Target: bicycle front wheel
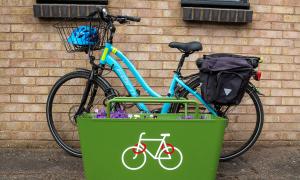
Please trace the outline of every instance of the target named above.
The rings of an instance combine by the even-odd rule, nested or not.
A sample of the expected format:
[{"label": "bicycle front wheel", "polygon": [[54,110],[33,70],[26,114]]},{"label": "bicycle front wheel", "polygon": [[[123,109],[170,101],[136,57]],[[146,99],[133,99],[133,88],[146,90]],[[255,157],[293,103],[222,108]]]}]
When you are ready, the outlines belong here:
[{"label": "bicycle front wheel", "polygon": [[[80,147],[78,134],[77,123],[75,115],[79,107],[86,86],[89,78],[90,72],[88,71],[76,71],[65,75],[58,80],[52,88],[50,92],[47,100],[46,109],[47,120],[50,131],[53,137],[59,146],[67,152],[72,155],[77,157],[81,157]],[[111,88],[109,84],[102,78],[98,77],[93,82],[90,93],[84,106],[84,112],[93,112],[94,109],[98,109],[102,108],[104,102],[107,97],[114,97],[114,94],[109,94],[107,90]],[[97,89],[96,94],[91,98],[91,93],[93,88]],[[90,98],[92,102],[89,105]]]},{"label": "bicycle front wheel", "polygon": [[[256,92],[251,86],[247,86],[246,92],[241,102],[238,106],[224,107],[218,107],[221,113],[224,111],[224,116],[228,117],[228,124],[225,130],[224,139],[220,161],[226,161],[232,159],[241,155],[250,149],[254,145],[260,134],[262,130],[264,118],[264,114],[262,104]],[[198,77],[194,79],[189,81],[187,85],[194,90],[200,91],[199,83],[200,81]],[[185,109],[181,104],[173,104],[170,111],[174,113],[181,112]],[[182,89],[179,95],[180,97],[184,97],[188,99],[197,99],[186,90]],[[207,109],[200,107],[203,113],[208,113]],[[228,107],[228,109],[225,114],[225,112]]]}]

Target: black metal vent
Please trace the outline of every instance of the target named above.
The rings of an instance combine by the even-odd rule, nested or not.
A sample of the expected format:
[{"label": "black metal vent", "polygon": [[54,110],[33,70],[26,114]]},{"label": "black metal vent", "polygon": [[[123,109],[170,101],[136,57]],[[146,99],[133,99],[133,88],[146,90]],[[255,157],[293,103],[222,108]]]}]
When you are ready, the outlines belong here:
[{"label": "black metal vent", "polygon": [[92,12],[96,10],[96,8],[100,8],[103,7],[108,4],[108,0],[37,0],[37,4],[33,5],[33,8],[34,16],[40,18],[78,18],[87,16],[90,12]]},{"label": "black metal vent", "polygon": [[181,0],[181,3],[183,7],[208,7],[221,8],[225,8],[242,9],[249,9],[250,7],[249,0]]}]

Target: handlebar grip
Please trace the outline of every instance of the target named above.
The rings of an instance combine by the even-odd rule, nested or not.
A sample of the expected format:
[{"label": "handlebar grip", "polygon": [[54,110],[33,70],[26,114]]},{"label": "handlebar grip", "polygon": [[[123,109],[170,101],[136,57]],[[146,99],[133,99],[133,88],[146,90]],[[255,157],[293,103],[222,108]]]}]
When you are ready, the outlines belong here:
[{"label": "handlebar grip", "polygon": [[141,18],[136,16],[126,16],[126,19],[132,21],[136,22],[140,22],[141,20]]}]

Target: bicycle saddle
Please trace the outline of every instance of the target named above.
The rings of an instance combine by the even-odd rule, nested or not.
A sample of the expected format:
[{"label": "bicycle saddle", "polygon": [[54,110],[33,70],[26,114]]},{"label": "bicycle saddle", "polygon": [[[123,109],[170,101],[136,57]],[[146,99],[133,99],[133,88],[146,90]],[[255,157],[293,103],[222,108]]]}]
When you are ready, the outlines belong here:
[{"label": "bicycle saddle", "polygon": [[179,49],[179,50],[184,52],[199,51],[200,49],[200,52],[203,48],[202,49],[202,44],[200,42],[196,41],[192,41],[192,42],[185,43],[177,42],[173,42],[169,43],[169,47],[171,48],[175,48]]}]

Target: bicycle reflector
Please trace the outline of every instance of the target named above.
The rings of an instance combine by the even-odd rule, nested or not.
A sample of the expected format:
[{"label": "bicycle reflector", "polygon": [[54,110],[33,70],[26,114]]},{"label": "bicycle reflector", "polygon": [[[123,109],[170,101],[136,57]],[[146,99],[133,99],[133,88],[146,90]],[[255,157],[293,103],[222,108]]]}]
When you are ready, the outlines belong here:
[{"label": "bicycle reflector", "polygon": [[257,71],[255,75],[254,74],[254,78],[256,81],[260,81],[262,74],[262,72],[261,71]]}]

